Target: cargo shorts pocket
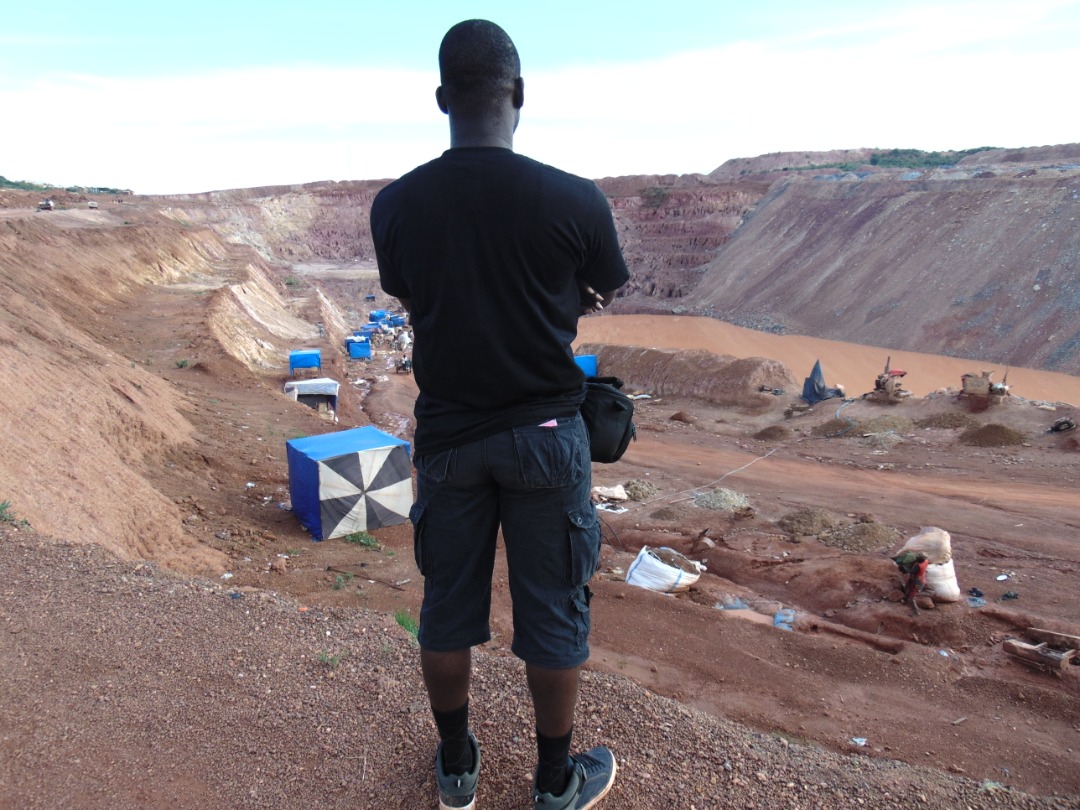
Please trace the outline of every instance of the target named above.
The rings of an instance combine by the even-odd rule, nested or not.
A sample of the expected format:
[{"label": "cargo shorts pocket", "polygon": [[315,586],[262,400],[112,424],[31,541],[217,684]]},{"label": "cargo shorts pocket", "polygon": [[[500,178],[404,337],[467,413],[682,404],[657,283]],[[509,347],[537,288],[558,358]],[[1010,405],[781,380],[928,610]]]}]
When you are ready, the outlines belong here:
[{"label": "cargo shorts pocket", "polygon": [[442,451],[416,456],[413,462],[419,476],[423,477],[436,484],[448,482],[453,479],[454,465],[456,457],[455,448]]},{"label": "cargo shorts pocket", "polygon": [[423,540],[424,528],[424,505],[419,502],[415,502],[410,509],[409,516],[413,529],[413,547],[415,563],[420,574],[426,578],[431,570],[431,564],[430,555],[426,554]]},{"label": "cargo shorts pocket", "polygon": [[531,489],[555,488],[573,485],[581,480],[585,474],[588,460],[587,445],[587,436],[578,418],[560,418],[556,427],[525,426],[513,428],[514,443],[520,481],[523,487]]},{"label": "cargo shorts pocket", "polygon": [[595,508],[591,503],[568,512],[569,564],[567,574],[569,586],[580,588],[588,583],[599,566],[601,536],[600,521]]}]

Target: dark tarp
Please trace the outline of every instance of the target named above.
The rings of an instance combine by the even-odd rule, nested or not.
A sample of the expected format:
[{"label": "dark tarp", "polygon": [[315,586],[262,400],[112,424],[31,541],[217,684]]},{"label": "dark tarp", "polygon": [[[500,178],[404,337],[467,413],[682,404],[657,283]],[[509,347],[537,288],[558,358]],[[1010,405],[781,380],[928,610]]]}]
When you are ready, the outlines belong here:
[{"label": "dark tarp", "polygon": [[832,398],[840,398],[844,397],[844,392],[837,388],[830,388],[825,385],[824,377],[821,367],[820,360],[816,361],[810,376],[805,379],[802,394],[802,398],[810,405]]}]

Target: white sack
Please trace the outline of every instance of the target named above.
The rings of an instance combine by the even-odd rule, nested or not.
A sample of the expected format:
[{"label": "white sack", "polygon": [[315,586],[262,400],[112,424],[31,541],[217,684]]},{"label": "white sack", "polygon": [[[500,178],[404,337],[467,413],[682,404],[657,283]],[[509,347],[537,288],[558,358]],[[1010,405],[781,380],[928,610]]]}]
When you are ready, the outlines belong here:
[{"label": "white sack", "polygon": [[936,527],[923,527],[919,533],[908,539],[900,552],[913,551],[925,554],[930,565],[944,564],[951,560],[951,538],[948,532]]},{"label": "white sack", "polygon": [[699,579],[700,573],[707,569],[700,563],[689,559],[680,553],[668,547],[662,547],[656,550],[643,546],[628,570],[625,582],[635,586],[666,593],[684,592]]},{"label": "white sack", "polygon": [[961,600],[961,592],[957,580],[953,561],[951,559],[947,562],[939,564],[931,564],[927,566],[925,577],[927,590],[931,593],[935,600],[949,602],[955,602]]}]

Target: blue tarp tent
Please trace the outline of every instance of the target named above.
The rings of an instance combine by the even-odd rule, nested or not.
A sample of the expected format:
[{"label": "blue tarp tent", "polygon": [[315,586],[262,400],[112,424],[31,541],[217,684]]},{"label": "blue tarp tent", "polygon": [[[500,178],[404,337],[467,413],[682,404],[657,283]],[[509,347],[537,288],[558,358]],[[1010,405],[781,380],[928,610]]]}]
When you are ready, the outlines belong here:
[{"label": "blue tarp tent", "polygon": [[409,443],[368,425],[349,430],[286,441],[290,493],[294,513],[316,541],[406,522],[413,500]]},{"label": "blue tarp tent", "polygon": [[321,369],[321,349],[303,349],[290,351],[289,356],[289,373],[292,377],[296,369],[301,368],[310,368]]},{"label": "blue tarp tent", "polygon": [[351,359],[369,359],[373,356],[370,342],[366,336],[353,336],[345,339],[345,344],[348,354]]},{"label": "blue tarp tent", "polygon": [[826,387],[820,361],[816,361],[810,376],[805,379],[802,394],[802,398],[810,405],[832,398],[843,397],[844,393],[841,389]]}]

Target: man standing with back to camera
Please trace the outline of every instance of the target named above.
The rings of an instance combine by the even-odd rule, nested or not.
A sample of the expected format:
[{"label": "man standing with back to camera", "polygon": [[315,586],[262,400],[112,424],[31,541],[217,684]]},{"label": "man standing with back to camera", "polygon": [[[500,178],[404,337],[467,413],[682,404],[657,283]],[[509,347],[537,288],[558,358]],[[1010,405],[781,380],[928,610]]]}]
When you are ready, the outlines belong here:
[{"label": "man standing with back to camera", "polygon": [[489,615],[497,533],[502,529],[513,605],[513,653],[523,660],[534,709],[538,760],[533,787],[535,805],[566,810],[591,808],[611,789],[617,765],[604,746],[570,756],[581,665],[588,659],[590,580],[599,563],[600,523],[590,499],[591,469],[588,435],[578,410],[584,397],[584,376],[571,355],[579,315],[607,304],[628,278],[607,200],[594,183],[513,153],[512,143],[525,95],[518,54],[506,31],[486,20],[469,20],[453,26],[441,40],[436,104],[449,116],[451,149],[382,189],[372,205],[371,224],[382,287],[408,309],[414,334],[417,500],[411,511],[416,561],[425,581],[419,633],[421,667],[440,740],[434,761],[441,808],[474,808],[481,752],[468,724],[471,647],[490,641]]}]

